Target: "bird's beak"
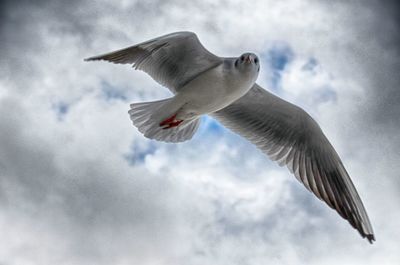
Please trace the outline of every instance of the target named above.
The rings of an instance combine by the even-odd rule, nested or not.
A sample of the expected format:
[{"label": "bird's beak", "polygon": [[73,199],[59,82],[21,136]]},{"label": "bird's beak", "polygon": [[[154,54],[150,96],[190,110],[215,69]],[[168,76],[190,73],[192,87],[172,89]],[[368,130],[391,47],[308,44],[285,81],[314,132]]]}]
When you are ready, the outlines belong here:
[{"label": "bird's beak", "polygon": [[246,58],[245,56],[245,62],[247,63],[251,63],[251,58],[249,54]]}]

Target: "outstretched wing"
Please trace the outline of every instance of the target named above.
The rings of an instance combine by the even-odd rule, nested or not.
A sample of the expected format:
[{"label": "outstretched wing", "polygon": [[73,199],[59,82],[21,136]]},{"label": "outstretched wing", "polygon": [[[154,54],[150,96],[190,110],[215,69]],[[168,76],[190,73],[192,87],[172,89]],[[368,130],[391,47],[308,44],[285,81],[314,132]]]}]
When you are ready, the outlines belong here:
[{"label": "outstretched wing", "polygon": [[368,239],[371,243],[375,239],[371,225],[365,209],[357,192],[338,155],[318,125],[304,110],[273,95],[255,84],[247,94],[235,102],[223,109],[211,114],[225,126],[249,140],[269,156],[273,160],[278,161],[280,165],[286,165],[289,169],[306,188],[334,209],[356,229],[360,232],[361,236]]},{"label": "outstretched wing", "polygon": [[143,71],[150,75],[155,81],[168,88],[173,92],[178,92],[181,87],[201,73],[222,63],[222,59],[214,55],[204,48],[194,33],[190,32],[176,32],[153,39],[124,49],[101,55],[88,58],[84,61],[100,60],[104,60],[120,64],[133,64],[133,67]]}]

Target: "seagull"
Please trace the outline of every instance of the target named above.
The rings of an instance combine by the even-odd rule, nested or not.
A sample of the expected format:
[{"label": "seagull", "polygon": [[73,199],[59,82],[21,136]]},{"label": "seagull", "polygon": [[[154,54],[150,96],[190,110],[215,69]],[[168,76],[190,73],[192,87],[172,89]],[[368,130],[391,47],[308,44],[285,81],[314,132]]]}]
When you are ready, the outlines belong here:
[{"label": "seagull", "polygon": [[216,119],[224,126],[248,140],[281,166],[286,166],[306,188],[333,209],[364,237],[371,243],[375,240],[374,232],[363,204],[339,156],[314,119],[301,108],[282,99],[262,88],[256,82],[260,68],[260,59],[253,53],[245,53],[238,57],[219,57],[206,50],[194,32],[176,32],[149,40],[127,48],[85,59],[85,61],[103,60],[118,64],[131,64],[134,69],[141,70],[150,75],[155,81],[169,89],[175,95],[169,98],[151,102],[132,103],[128,112],[133,123],[145,137],[160,141],[177,143],[191,139],[199,127],[201,115],[209,115]]}]

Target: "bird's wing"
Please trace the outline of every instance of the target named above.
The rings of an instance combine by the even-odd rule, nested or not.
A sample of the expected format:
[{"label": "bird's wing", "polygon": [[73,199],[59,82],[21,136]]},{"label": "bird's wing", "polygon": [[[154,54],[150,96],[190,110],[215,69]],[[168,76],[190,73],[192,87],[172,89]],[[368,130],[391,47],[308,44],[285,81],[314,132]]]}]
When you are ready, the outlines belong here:
[{"label": "bird's wing", "polygon": [[222,59],[214,55],[204,48],[194,33],[190,32],[177,32],[166,35],[123,49],[109,53],[84,59],[85,61],[100,60],[104,60],[119,64],[132,64],[135,69],[141,70],[149,74],[155,81],[168,88],[173,92],[178,92],[181,87],[194,78],[205,71],[214,67],[222,63]]},{"label": "bird's wing", "polygon": [[360,232],[361,236],[368,239],[371,243],[375,240],[371,224],[361,200],[338,155],[316,122],[302,109],[277,97],[255,84],[247,94],[235,102],[221,110],[211,115],[228,128],[249,140],[269,156],[272,160],[276,160],[281,166],[285,165],[307,189],[334,209],[356,229]]}]

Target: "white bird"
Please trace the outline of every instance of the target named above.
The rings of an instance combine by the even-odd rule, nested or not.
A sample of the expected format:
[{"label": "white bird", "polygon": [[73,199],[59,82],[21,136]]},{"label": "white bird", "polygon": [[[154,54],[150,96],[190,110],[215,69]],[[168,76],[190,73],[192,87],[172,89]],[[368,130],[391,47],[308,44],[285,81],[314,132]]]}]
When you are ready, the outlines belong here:
[{"label": "white bird", "polygon": [[302,109],[268,92],[255,83],[260,67],[260,61],[254,53],[244,53],[240,57],[224,58],[216,56],[204,48],[193,32],[177,32],[163,36],[117,51],[85,59],[86,61],[104,60],[120,64],[133,64],[134,68],[144,71],[156,81],[174,93],[173,97],[157,101],[131,104],[129,112],[132,122],[145,137],[167,142],[181,142],[191,139],[199,126],[201,115],[209,114],[231,130],[248,139],[271,158],[286,166],[306,188],[334,209],[356,229],[361,235],[372,243],[375,239],[372,227],[362,202],[353,184],[338,155],[316,122]]}]

